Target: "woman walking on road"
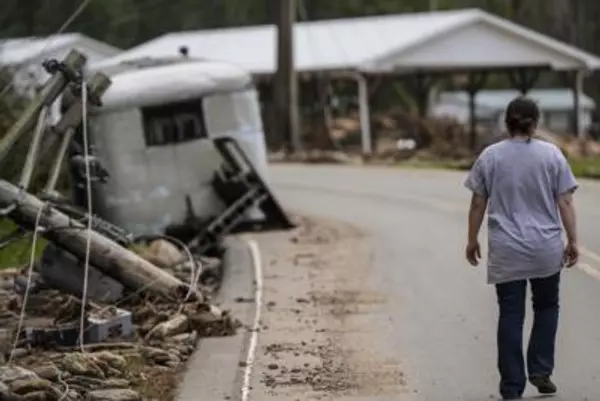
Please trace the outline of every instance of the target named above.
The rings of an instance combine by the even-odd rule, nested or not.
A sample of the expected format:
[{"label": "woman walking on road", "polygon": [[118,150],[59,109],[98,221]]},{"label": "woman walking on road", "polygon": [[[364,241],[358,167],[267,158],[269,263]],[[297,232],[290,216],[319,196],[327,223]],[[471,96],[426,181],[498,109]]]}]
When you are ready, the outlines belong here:
[{"label": "woman walking on road", "polygon": [[[533,101],[525,97],[518,97],[507,105],[505,121],[510,138],[487,147],[477,159],[464,184],[472,193],[468,224],[468,242],[465,256],[472,266],[478,265],[481,254],[478,235],[486,209],[488,209],[488,283],[495,284],[499,309],[499,318],[497,335],[498,365],[501,378],[500,392],[504,400],[521,399],[528,380],[542,394],[553,394],[558,390],[551,379],[554,367],[555,345],[559,312],[559,292],[560,274],[563,266],[572,267],[578,259],[575,213],[572,196],[578,185],[563,154],[555,145],[532,138],[539,120],[539,109]],[[534,319],[525,361],[522,347],[527,282],[531,285]],[[568,244],[563,245],[561,220],[566,232]]]}]

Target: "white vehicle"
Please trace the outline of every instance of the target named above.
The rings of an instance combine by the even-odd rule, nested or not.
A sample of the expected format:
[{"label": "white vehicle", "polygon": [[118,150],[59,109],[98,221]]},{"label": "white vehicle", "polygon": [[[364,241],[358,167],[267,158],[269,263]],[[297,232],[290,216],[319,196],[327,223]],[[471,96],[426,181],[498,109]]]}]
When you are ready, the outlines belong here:
[{"label": "white vehicle", "polygon": [[[106,168],[110,176],[106,183],[94,187],[93,210],[103,218],[136,234],[162,233],[166,227],[183,223],[191,208],[195,216],[201,219],[209,219],[219,214],[226,207],[211,187],[213,176],[222,161],[211,140],[225,136],[236,139],[264,181],[267,179],[267,156],[258,96],[250,75],[242,69],[227,63],[195,59],[181,56],[161,59],[142,59],[110,65],[110,61],[92,67],[90,72],[102,72],[110,77],[112,84],[102,99],[103,106],[91,112],[88,121],[90,142],[94,154]],[[258,208],[252,218],[260,218]]]}]

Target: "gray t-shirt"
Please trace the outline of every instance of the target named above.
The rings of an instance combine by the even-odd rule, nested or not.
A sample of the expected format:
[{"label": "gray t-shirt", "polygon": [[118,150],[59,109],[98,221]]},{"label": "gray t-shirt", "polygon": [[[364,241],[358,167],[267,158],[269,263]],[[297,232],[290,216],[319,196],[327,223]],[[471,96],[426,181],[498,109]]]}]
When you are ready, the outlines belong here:
[{"label": "gray t-shirt", "polygon": [[532,138],[529,143],[524,140],[508,139],[489,146],[480,155],[473,166],[465,182],[466,187],[477,194],[488,198],[488,283],[495,284],[526,279],[548,277],[560,271],[563,264],[564,246],[562,238],[562,226],[557,204],[558,196],[576,189],[578,185],[567,161],[561,151],[553,144]]}]

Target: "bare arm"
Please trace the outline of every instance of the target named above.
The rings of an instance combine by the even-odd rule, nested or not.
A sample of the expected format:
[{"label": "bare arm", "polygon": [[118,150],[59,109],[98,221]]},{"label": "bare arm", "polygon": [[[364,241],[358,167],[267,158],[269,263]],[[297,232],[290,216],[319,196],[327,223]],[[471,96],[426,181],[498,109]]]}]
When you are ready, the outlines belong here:
[{"label": "bare arm", "polygon": [[478,242],[478,235],[484,218],[485,212],[487,208],[487,198],[481,196],[473,193],[471,200],[469,212],[468,217],[468,244],[474,244]]},{"label": "bare arm", "polygon": [[567,235],[567,239],[570,244],[577,244],[576,220],[576,216],[574,204],[573,199],[573,194],[571,190],[559,197],[558,202],[558,206],[561,218]]}]

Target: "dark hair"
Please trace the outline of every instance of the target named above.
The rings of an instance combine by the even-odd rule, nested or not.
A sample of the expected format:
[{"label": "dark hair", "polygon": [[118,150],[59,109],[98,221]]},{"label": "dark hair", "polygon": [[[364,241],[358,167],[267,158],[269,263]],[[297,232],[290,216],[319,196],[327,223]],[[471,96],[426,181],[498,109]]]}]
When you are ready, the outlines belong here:
[{"label": "dark hair", "polygon": [[530,137],[532,136],[539,120],[540,112],[536,103],[531,99],[524,96],[519,96],[510,102],[507,107],[505,117],[505,122],[509,133],[511,137],[517,135],[526,135]]}]

